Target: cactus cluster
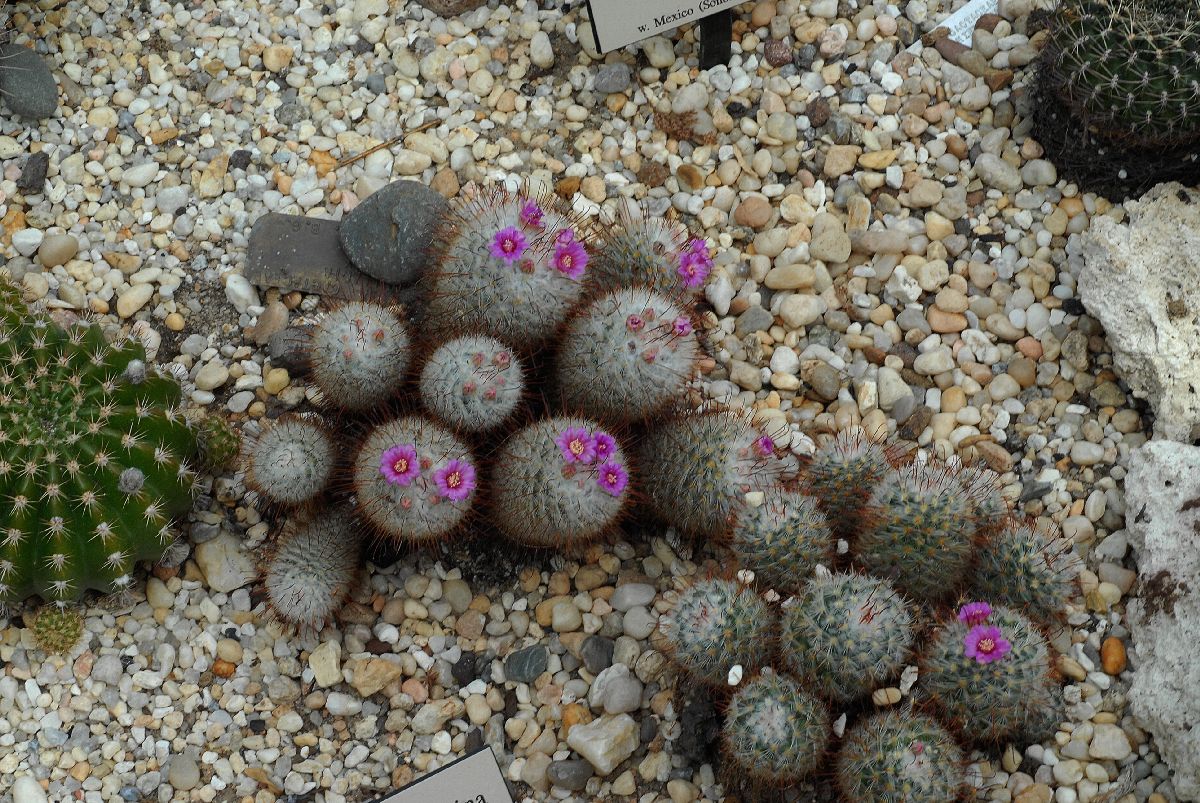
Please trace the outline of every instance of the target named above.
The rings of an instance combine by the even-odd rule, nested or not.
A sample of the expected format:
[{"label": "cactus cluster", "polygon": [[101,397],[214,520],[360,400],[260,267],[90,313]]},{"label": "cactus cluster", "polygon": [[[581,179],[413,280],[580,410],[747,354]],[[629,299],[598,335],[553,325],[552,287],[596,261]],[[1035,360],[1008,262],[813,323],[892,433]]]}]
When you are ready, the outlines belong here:
[{"label": "cactus cluster", "polygon": [[63,603],[77,599],[88,589],[108,593],[128,586],[138,560],[157,561],[173,540],[170,521],[191,506],[193,479],[188,462],[197,446],[182,413],[179,385],[147,368],[144,348],[134,340],[109,345],[99,327],[78,325],[67,329],[26,308],[15,287],[0,281],[0,501],[0,604],[36,595],[48,602]]}]

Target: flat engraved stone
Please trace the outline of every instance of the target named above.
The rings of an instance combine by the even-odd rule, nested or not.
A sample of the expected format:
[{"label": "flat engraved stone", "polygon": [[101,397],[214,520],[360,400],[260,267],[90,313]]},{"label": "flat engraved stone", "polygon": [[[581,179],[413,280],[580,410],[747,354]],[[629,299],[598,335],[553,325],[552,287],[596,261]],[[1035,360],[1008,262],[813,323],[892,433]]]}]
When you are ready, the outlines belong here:
[{"label": "flat engraved stone", "polygon": [[247,252],[245,275],[254,284],[264,287],[276,287],[284,291],[297,290],[347,300],[376,299],[394,295],[381,283],[360,273],[348,259],[339,244],[339,221],[300,216],[270,213],[259,218],[251,232]]}]

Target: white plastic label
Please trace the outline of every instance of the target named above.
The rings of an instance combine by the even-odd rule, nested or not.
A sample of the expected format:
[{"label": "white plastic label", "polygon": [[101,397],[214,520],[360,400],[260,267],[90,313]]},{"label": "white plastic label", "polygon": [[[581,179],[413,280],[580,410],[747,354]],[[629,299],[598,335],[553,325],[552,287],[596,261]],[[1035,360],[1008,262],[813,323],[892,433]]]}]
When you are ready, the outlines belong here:
[{"label": "white plastic label", "polygon": [[597,49],[601,54],[671,30],[687,23],[692,23],[723,9],[738,4],[738,0],[588,0],[589,15]]}]

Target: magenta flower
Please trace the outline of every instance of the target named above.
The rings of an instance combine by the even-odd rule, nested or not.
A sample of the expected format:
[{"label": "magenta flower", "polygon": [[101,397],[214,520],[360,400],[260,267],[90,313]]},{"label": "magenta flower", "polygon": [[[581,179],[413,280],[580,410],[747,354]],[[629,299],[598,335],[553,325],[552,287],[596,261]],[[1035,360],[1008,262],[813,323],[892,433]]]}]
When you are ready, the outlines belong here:
[{"label": "magenta flower", "polygon": [[595,448],[595,455],[597,460],[603,461],[615,453],[617,445],[614,438],[604,432],[596,432],[593,436],[593,441]]},{"label": "magenta flower", "polygon": [[467,498],[476,486],[476,476],[474,467],[468,461],[453,459],[434,473],[434,481],[442,495],[453,501],[460,501]]},{"label": "magenta flower", "polygon": [[581,243],[572,239],[564,242],[560,239],[556,244],[552,258],[552,264],[558,271],[573,279],[581,278],[588,262],[587,252]]},{"label": "magenta flower", "polygon": [[636,332],[641,330],[644,326],[644,319],[640,316],[636,314],[632,314],[627,317],[627,328],[631,331]]},{"label": "magenta flower", "polygon": [[496,233],[489,246],[489,251],[493,257],[503,260],[507,265],[511,265],[519,259],[528,247],[526,239],[519,229],[510,226]]},{"label": "magenta flower", "polygon": [[564,459],[568,463],[579,462],[585,464],[591,463],[596,457],[597,452],[595,439],[583,427],[569,427],[561,433],[555,442],[559,447]]},{"label": "magenta flower", "polygon": [[964,638],[964,654],[981,664],[987,664],[1001,659],[1011,651],[1012,647],[1011,643],[1003,637],[1001,630],[997,626],[981,625],[973,626]]},{"label": "magenta flower", "polygon": [[765,457],[770,455],[774,452],[775,444],[772,438],[767,435],[762,435],[754,441],[754,446],[755,450],[760,456]]},{"label": "magenta flower", "polygon": [[385,450],[381,456],[380,465],[380,472],[390,484],[404,486],[409,485],[420,473],[419,462],[415,448],[409,444],[397,444]]},{"label": "magenta flower", "polygon": [[599,466],[597,480],[601,488],[614,497],[619,496],[628,484],[628,475],[622,466],[615,462],[609,461]]},{"label": "magenta flower", "polygon": [[555,242],[558,244],[567,244],[575,240],[575,234],[572,228],[567,228],[562,230],[556,235]]},{"label": "magenta flower", "polygon": [[689,288],[701,285],[707,277],[712,266],[712,261],[706,254],[700,253],[688,252],[681,255],[678,271],[684,286]]},{"label": "magenta flower", "polygon": [[676,336],[685,336],[691,334],[693,330],[691,322],[684,316],[679,316],[673,323],[673,331]]},{"label": "magenta flower", "polygon": [[522,207],[519,213],[519,222],[523,227],[539,229],[543,227],[543,210],[536,202],[531,200],[525,203]]},{"label": "magenta flower", "polygon": [[985,623],[992,612],[991,606],[986,602],[973,602],[962,605],[958,612],[958,620],[972,627]]}]

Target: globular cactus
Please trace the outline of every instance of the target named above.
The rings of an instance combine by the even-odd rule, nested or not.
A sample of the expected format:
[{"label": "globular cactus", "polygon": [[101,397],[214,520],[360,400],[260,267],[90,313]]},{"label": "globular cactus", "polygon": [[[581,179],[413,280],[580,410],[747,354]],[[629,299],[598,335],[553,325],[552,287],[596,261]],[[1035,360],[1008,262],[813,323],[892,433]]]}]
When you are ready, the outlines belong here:
[{"label": "globular cactus", "polygon": [[925,646],[919,660],[919,695],[929,701],[940,718],[968,740],[997,743],[1025,729],[1038,720],[1039,710],[1053,704],[1049,643],[1032,620],[1009,608],[991,606],[987,603],[973,603],[961,607],[956,618],[939,626]]},{"label": "globular cactus", "polygon": [[25,310],[14,290],[6,287],[0,298],[0,501],[0,603],[17,601],[34,594],[56,604],[79,598],[88,588],[108,593],[128,586],[137,560],[157,560],[171,541],[169,520],[191,507],[193,478],[186,461],[195,451],[195,439],[182,416],[179,385],[147,368],[143,346],[131,341],[110,347],[97,326],[65,329]]},{"label": "globular cactus", "polygon": [[804,476],[809,491],[819,502],[835,534],[841,537],[848,537],[858,532],[865,524],[871,492],[891,470],[893,455],[886,446],[867,436],[860,428],[843,431],[819,446],[807,465]]},{"label": "globular cactus", "polygon": [[981,466],[968,466],[960,469],[956,475],[956,480],[973,504],[972,520],[978,532],[994,532],[1007,523],[1013,513],[1008,500],[1001,494],[1000,477],[996,472]]},{"label": "globular cactus", "polygon": [[722,733],[727,756],[739,771],[760,786],[777,787],[789,785],[812,773],[820,764],[829,743],[831,728],[830,715],[822,702],[802,689],[798,683],[786,677],[765,673],[737,690],[730,701]]},{"label": "globular cactus", "polygon": [[770,489],[794,475],[794,468],[779,455],[772,439],[733,412],[708,412],[685,416],[664,422],[649,432],[642,443],[638,461],[643,489],[652,512],[692,536],[713,537],[725,535],[733,524],[735,513],[745,502],[745,493]]},{"label": "globular cactus", "polygon": [[634,286],[644,286],[671,297],[691,296],[699,292],[713,266],[706,242],[699,238],[689,239],[686,227],[672,220],[647,216],[641,207],[631,201],[620,206],[615,226],[609,228],[600,242],[592,268],[590,281],[597,291],[607,291]]},{"label": "globular cactus", "polygon": [[980,550],[973,585],[975,596],[992,598],[1001,604],[1024,612],[1032,618],[1047,623],[1057,622],[1066,614],[1065,605],[1077,595],[1080,560],[1073,550],[1073,543],[1067,538],[1053,538],[1031,525],[1014,522],[987,540]]},{"label": "globular cactus", "polygon": [[628,461],[616,439],[593,421],[576,417],[555,417],[536,422],[512,434],[493,456],[491,480],[492,500],[492,518],[505,535],[517,542],[536,547],[558,547],[580,544],[601,535],[617,523],[630,498]]},{"label": "globular cactus", "polygon": [[411,354],[410,339],[396,309],[369,302],[352,302],[341,306],[325,315],[311,332],[309,360],[313,378],[328,403],[346,410],[360,412],[373,408],[387,401],[396,394],[404,380]]},{"label": "globular cactus", "polygon": [[557,358],[555,377],[566,406],[582,410],[598,419],[620,423],[647,419],[684,395],[687,383],[693,378],[700,350],[690,317],[684,308],[666,295],[644,288],[624,288],[601,296],[568,322]]},{"label": "globular cactus", "polygon": [[331,436],[319,418],[289,414],[276,419],[255,436],[247,438],[244,444],[245,485],[268,502],[284,506],[295,506],[311,501],[327,487],[337,461],[337,451]]},{"label": "globular cactus", "polygon": [[29,617],[28,623],[37,644],[43,651],[53,654],[68,654],[80,641],[83,635],[84,623],[82,614],[78,606],[50,604],[43,607]]},{"label": "globular cactus", "polygon": [[738,508],[730,546],[740,566],[753,571],[759,584],[775,590],[784,595],[799,590],[818,565],[831,566],[834,560],[834,543],[830,527],[815,498],[780,486],[766,491],[760,504],[747,503]]},{"label": "globular cactus", "polygon": [[197,430],[197,438],[201,460],[204,468],[213,473],[221,473],[231,468],[236,462],[241,450],[241,439],[237,430],[220,414],[212,414],[204,417]]},{"label": "globular cactus", "polygon": [[334,508],[291,524],[278,541],[262,569],[262,581],[271,611],[283,622],[302,629],[319,629],[330,621],[349,596],[359,571],[361,538],[347,510]]},{"label": "globular cactus", "polygon": [[915,640],[914,619],[909,605],[887,582],[864,575],[839,574],[811,578],[798,596],[786,603],[780,626],[781,654],[785,663],[813,693],[841,703],[872,692],[898,673],[909,656]]},{"label": "globular cactus", "polygon": [[915,462],[889,474],[875,490],[869,503],[870,521],[854,542],[856,561],[873,573],[892,579],[898,589],[921,600],[934,602],[945,598],[961,585],[975,552],[974,502],[956,480],[953,472],[943,465]]},{"label": "globular cactus", "polygon": [[370,432],[357,452],[351,471],[351,482],[361,516],[383,536],[397,542],[421,543],[434,541],[449,535],[464,522],[474,503],[477,491],[477,468],[469,447],[443,427],[421,416],[408,416],[384,423]]},{"label": "globular cactus", "polygon": [[672,609],[660,619],[659,628],[665,642],[667,655],[696,679],[714,686],[729,683],[731,670],[736,666],[746,673],[759,669],[768,661],[776,636],[775,614],[752,588],[732,580],[712,578],[698,581],[680,591]]},{"label": "globular cactus", "polygon": [[421,373],[419,385],[420,396],[427,409],[437,418],[456,431],[481,432],[493,429],[507,420],[519,405],[524,388],[523,366],[512,350],[494,338],[483,336],[466,336],[453,339],[437,348],[430,356]]},{"label": "globular cactus", "polygon": [[582,296],[589,257],[587,246],[592,237],[586,224],[557,196],[510,193],[499,187],[484,191],[455,207],[439,237],[445,250],[433,269],[426,321],[436,332],[479,331],[513,344],[544,340],[555,332]]},{"label": "globular cactus", "polygon": [[948,732],[933,719],[913,712],[892,710],[877,714],[856,723],[846,734],[836,759],[836,779],[845,799],[857,803],[915,803],[921,801],[948,803],[958,800],[966,790],[965,759],[963,752]]}]

